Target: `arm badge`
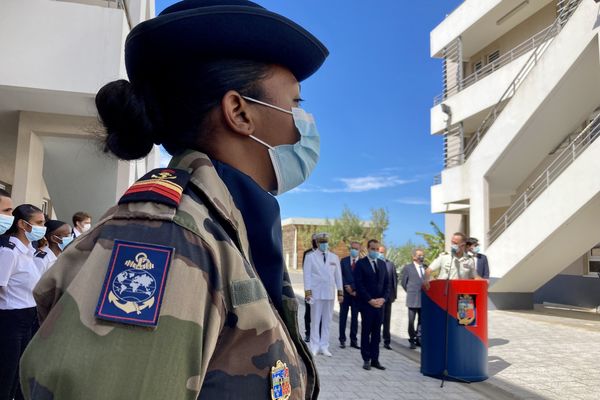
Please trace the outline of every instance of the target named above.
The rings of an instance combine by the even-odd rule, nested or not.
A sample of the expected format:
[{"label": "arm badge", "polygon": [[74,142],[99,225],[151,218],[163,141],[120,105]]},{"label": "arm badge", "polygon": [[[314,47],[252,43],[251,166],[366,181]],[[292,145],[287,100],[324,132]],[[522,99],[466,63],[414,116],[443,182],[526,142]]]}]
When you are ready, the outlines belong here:
[{"label": "arm badge", "polygon": [[291,387],[289,375],[289,370],[286,364],[279,360],[278,360],[275,366],[271,368],[271,400],[286,400],[290,398],[291,394]]},{"label": "arm badge", "polygon": [[158,322],[159,313],[174,248],[157,245],[115,240],[107,272],[98,302],[95,314],[96,318],[133,325],[156,327]]}]

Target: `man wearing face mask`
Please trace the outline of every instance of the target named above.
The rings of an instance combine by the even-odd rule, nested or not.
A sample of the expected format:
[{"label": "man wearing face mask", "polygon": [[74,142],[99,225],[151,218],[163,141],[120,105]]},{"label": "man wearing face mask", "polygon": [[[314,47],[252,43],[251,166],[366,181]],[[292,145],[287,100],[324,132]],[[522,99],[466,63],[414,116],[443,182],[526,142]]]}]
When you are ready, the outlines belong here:
[{"label": "man wearing face mask", "polygon": [[[415,249],[412,253],[412,262],[403,267],[401,278],[401,286],[406,292],[406,305],[408,309],[408,331],[410,348],[413,349],[420,345],[421,331],[421,323],[420,319],[421,311],[421,290],[425,277],[425,271],[427,267],[424,263],[424,251],[421,249]],[[417,325],[415,329],[415,316],[417,320]]]},{"label": "man wearing face mask", "polygon": [[72,219],[73,225],[73,237],[76,238],[83,233],[88,231],[91,227],[91,217],[87,212],[79,211],[73,215]]},{"label": "man wearing face mask", "polygon": [[457,232],[453,234],[451,241],[451,253],[441,253],[431,264],[426,271],[426,288],[428,285],[428,280],[433,272],[439,270],[440,272],[437,279],[481,279],[477,273],[474,258],[467,252],[466,245],[466,237],[462,232]]},{"label": "man wearing face mask", "polygon": [[340,304],[339,325],[339,334],[340,348],[345,348],[346,336],[346,326],[348,311],[351,310],[350,334],[350,346],[360,350],[357,339],[358,317],[359,310],[356,300],[356,290],[354,285],[353,274],[357,262],[359,258],[361,246],[360,242],[352,241],[350,247],[350,256],[343,258],[341,262],[342,277],[344,289],[344,301]]},{"label": "man wearing face mask", "polygon": [[467,240],[467,246],[468,250],[476,260],[476,265],[477,273],[481,278],[485,279],[489,279],[489,266],[487,256],[481,253],[480,254],[480,249],[478,239],[472,237]]},{"label": "man wearing face mask", "polygon": [[357,263],[353,276],[358,298],[359,305],[361,316],[361,354],[363,361],[363,369],[369,370],[371,367],[382,370],[386,368],[379,363],[379,349],[381,333],[381,328],[383,320],[383,308],[384,304],[389,297],[389,291],[388,276],[385,263],[379,259],[379,242],[374,239],[368,240],[368,256],[360,259]]},{"label": "man wearing face mask", "polygon": [[[318,249],[307,255],[304,266],[304,278],[305,298],[311,305],[311,330],[310,347],[313,355],[323,354],[331,358],[332,354],[329,350],[329,328],[333,314],[334,302],[336,298],[341,304],[343,300],[342,278],[339,258],[333,253],[329,251],[329,241],[327,232],[315,235]],[[321,325],[320,333],[318,325]]]},{"label": "man wearing face mask", "polygon": [[12,200],[9,193],[3,189],[0,189],[0,247],[6,247],[9,242],[9,236],[4,235],[12,225],[14,218],[12,214],[13,208]]}]

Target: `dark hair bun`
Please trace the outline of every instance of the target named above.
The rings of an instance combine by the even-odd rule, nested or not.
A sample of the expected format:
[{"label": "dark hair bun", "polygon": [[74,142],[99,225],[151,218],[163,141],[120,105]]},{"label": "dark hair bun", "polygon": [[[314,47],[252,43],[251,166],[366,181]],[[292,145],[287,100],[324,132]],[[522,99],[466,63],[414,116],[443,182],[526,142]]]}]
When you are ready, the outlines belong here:
[{"label": "dark hair bun", "polygon": [[125,80],[118,80],[109,83],[102,87],[97,94],[95,100],[100,119],[106,129],[105,147],[104,151],[113,153],[119,158],[125,160],[132,160],[141,158],[147,155],[152,149],[154,141],[154,136],[152,123],[147,115],[143,99],[135,92],[131,83]]}]

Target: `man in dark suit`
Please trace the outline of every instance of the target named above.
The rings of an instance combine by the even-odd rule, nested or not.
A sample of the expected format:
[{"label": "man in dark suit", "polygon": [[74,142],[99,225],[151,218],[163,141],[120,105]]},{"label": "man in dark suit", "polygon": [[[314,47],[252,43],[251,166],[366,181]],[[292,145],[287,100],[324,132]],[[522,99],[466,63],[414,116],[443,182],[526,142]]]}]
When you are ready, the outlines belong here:
[{"label": "man in dark suit", "polygon": [[384,261],[386,265],[386,269],[388,276],[389,296],[384,305],[383,330],[382,336],[384,343],[384,348],[391,350],[391,337],[390,330],[392,307],[392,303],[397,299],[397,290],[398,282],[395,265],[390,259],[385,258],[386,250],[384,246],[380,246],[378,250],[379,251],[380,259]]},{"label": "man in dark suit", "polygon": [[[310,326],[311,322],[310,312],[311,314],[310,304],[305,301],[305,311],[304,315],[305,329],[305,342],[310,342],[310,334],[311,330]],[[303,254],[302,260],[303,270],[304,268],[304,262],[307,255],[317,249],[316,234],[312,234],[311,241],[312,248],[305,250]]]},{"label": "man in dark suit", "polygon": [[388,275],[386,271],[386,267],[384,262],[378,258],[379,241],[372,239],[368,243],[368,256],[361,259],[357,262],[353,275],[361,316],[361,355],[364,361],[363,368],[369,370],[373,367],[382,370],[386,368],[379,363],[379,348],[381,328],[383,317],[383,307],[385,302],[389,295]]},{"label": "man in dark suit", "polygon": [[[424,251],[421,249],[415,249],[412,253],[413,262],[404,266],[401,275],[401,285],[406,292],[406,305],[408,309],[408,331],[410,348],[413,349],[420,345],[421,329],[420,313],[421,315],[421,289],[425,279]],[[415,329],[415,316],[417,320],[417,325]]]},{"label": "man in dark suit", "polygon": [[489,279],[489,266],[487,257],[483,254],[480,253],[480,249],[478,239],[472,237],[467,240],[467,249],[476,259],[476,267],[478,276],[484,279]]},{"label": "man in dark suit", "polygon": [[339,334],[340,348],[345,348],[346,334],[346,323],[349,309],[351,310],[350,339],[351,347],[359,349],[357,338],[358,316],[358,305],[356,301],[356,290],[354,285],[353,272],[358,261],[361,248],[360,242],[352,241],[350,247],[350,256],[346,257],[341,260],[341,268],[344,291],[344,301],[340,304],[339,325]]}]

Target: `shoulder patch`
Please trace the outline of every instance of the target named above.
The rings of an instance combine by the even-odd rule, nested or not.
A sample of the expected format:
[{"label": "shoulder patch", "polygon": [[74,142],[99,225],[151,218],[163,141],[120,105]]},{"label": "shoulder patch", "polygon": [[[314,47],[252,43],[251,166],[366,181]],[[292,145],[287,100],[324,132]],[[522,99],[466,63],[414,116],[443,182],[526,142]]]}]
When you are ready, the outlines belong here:
[{"label": "shoulder patch", "polygon": [[105,279],[98,302],[95,314],[96,318],[127,324],[152,327],[157,326],[164,292],[170,264],[173,256],[174,248],[151,244],[115,240]]},{"label": "shoulder patch", "polygon": [[16,247],[15,243],[10,242],[8,239],[4,240],[3,238],[0,238],[0,247],[3,247],[11,249],[11,250],[15,248]]},{"label": "shoulder patch", "polygon": [[[34,254],[35,257],[40,258],[42,259],[46,257],[47,254],[48,253],[42,250],[37,250]],[[13,246],[14,248],[14,243]]]},{"label": "shoulder patch", "polygon": [[190,179],[190,175],[187,171],[179,169],[161,168],[150,171],[130,187],[120,199],[119,204],[135,202],[151,202],[165,204],[176,208],[180,203],[183,191]]}]

